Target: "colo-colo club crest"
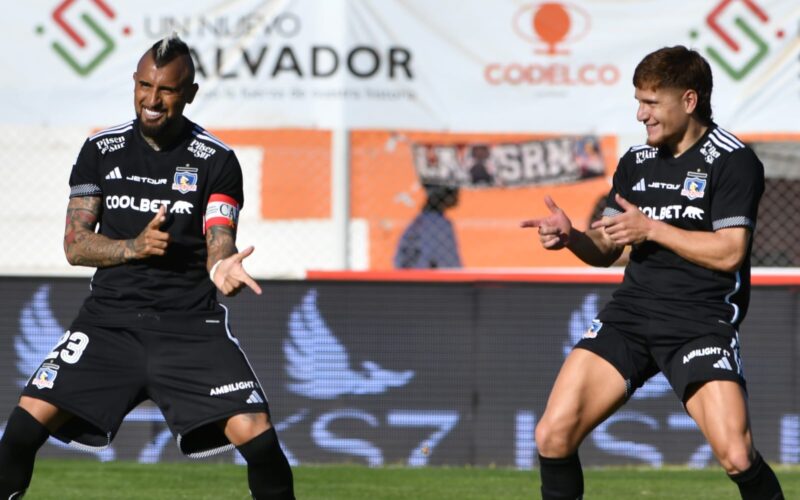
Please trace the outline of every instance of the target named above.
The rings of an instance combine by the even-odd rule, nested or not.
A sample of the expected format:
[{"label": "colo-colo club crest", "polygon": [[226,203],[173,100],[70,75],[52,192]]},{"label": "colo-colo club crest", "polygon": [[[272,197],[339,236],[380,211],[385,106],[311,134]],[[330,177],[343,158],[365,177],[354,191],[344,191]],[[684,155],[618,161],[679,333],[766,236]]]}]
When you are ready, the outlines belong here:
[{"label": "colo-colo club crest", "polygon": [[182,194],[195,191],[197,191],[198,169],[187,166],[183,167],[176,167],[176,171],[174,175],[172,189],[178,191]]}]

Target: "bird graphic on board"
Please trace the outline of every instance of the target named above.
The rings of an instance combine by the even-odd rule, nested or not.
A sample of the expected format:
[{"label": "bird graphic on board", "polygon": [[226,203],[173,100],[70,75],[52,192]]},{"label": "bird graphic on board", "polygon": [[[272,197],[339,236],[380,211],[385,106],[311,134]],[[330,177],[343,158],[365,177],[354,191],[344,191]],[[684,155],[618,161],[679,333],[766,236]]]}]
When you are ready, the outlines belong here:
[{"label": "bird graphic on board", "polygon": [[317,291],[313,289],[307,292],[299,304],[291,310],[288,325],[289,337],[284,340],[284,352],[287,360],[286,371],[293,382],[287,383],[287,389],[291,392],[311,399],[328,400],[345,395],[373,395],[383,393],[390,389],[406,385],[416,375],[413,370],[398,371],[386,370],[373,361],[365,361],[361,363],[361,370],[355,370],[351,367],[348,353],[345,347],[332,332],[321,315],[317,305]]},{"label": "bird graphic on board", "polygon": [[[21,378],[17,380],[20,387],[24,387],[27,383],[31,374],[35,373],[44,359],[53,349],[57,345],[65,330],[60,325],[54,316],[50,304],[50,285],[42,285],[36,291],[31,299],[22,308],[19,318],[20,332],[14,339],[14,345],[17,356],[17,368]],[[110,446],[103,449],[75,448],[52,437],[47,441],[52,445],[94,455],[99,460],[104,462],[114,460],[116,455],[114,448]]]},{"label": "bird graphic on board", "polygon": [[[568,355],[571,351],[573,346],[587,333],[587,325],[593,325],[593,320],[597,318],[598,310],[597,302],[599,296],[595,293],[589,293],[584,298],[584,300],[580,308],[573,311],[570,318],[569,327],[569,339],[564,345],[564,356]],[[659,373],[650,379],[640,388],[634,392],[632,399],[642,399],[659,397],[671,391],[671,387],[669,383],[662,373]],[[596,330],[593,334],[597,334]]]}]

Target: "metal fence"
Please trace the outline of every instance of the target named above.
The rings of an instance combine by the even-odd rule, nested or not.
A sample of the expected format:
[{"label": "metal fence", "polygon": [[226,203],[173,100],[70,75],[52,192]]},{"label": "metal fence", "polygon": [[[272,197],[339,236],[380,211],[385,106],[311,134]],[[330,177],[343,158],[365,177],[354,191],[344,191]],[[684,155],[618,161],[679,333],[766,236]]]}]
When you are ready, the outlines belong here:
[{"label": "metal fence", "polygon": [[[290,129],[213,131],[236,150],[245,176],[245,201],[238,238],[240,246],[255,245],[257,251],[246,265],[256,277],[304,277],[307,270],[385,270],[410,267],[482,269],[584,266],[568,252],[543,252],[532,231],[520,230],[518,221],[547,213],[541,198],[550,194],[581,229],[588,226],[608,190],[617,159],[625,147],[617,137],[547,139],[531,134],[486,134],[404,133],[389,131],[334,131]],[[0,126],[0,167],[8,206],[1,226],[12,243],[0,247],[0,275],[89,275],[93,270],[68,266],[62,252],[63,220],[67,202],[69,172],[84,138],[93,131],[80,128],[25,127]],[[752,142],[766,166],[767,186],[761,205],[753,252],[753,266],[800,267],[800,142]],[[579,170],[582,158],[575,144],[596,146],[595,170]],[[442,192],[442,183],[453,188]]]}]

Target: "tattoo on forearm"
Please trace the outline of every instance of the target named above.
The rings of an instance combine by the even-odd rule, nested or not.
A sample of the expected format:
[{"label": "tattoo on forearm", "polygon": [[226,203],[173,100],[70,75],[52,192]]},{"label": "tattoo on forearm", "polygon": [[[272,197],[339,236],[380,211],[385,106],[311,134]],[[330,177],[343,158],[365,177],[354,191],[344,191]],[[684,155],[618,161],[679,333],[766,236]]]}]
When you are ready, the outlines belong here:
[{"label": "tattoo on forearm", "polygon": [[207,229],[206,236],[207,250],[208,254],[207,267],[209,268],[220,259],[223,259],[237,252],[235,244],[235,231],[231,227],[222,225],[215,225]]},{"label": "tattoo on forearm", "polygon": [[100,217],[102,201],[100,197],[77,197],[70,199],[67,210],[64,240],[64,248],[68,261],[74,265],[94,267],[105,267],[120,264],[126,261],[126,246],[129,240],[112,240],[106,237],[95,233],[95,228]]}]

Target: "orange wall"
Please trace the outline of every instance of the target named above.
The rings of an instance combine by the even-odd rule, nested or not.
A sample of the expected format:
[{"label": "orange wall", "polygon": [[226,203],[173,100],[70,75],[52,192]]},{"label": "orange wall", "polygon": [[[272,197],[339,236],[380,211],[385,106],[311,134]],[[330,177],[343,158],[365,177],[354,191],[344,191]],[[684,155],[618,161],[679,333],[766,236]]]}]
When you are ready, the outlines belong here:
[{"label": "orange wall", "polygon": [[327,131],[309,130],[280,129],[276,130],[220,130],[213,133],[235,149],[242,146],[254,146],[263,148],[262,170],[261,203],[262,219],[273,220],[315,218],[329,218],[331,211],[330,182],[330,149],[331,133]]},{"label": "orange wall", "polygon": [[[461,189],[458,205],[446,213],[454,224],[464,267],[579,266],[583,264],[568,252],[552,252],[540,248],[536,231],[519,229],[519,221],[545,214],[547,210],[542,201],[545,194],[550,194],[572,219],[577,228],[585,228],[595,203],[609,191],[609,183],[604,177],[576,183],[536,187]],[[426,197],[418,182],[410,150],[413,143],[461,144],[474,142],[493,143],[543,139],[549,136],[526,134],[461,134],[373,131],[356,131],[351,134],[351,209],[353,217],[369,220],[370,233],[370,260],[372,269],[390,269],[397,243],[405,227],[416,216]],[[617,162],[616,138],[604,137],[601,142],[608,177],[612,174]]]}]

